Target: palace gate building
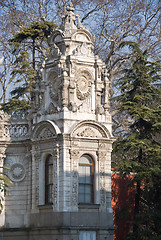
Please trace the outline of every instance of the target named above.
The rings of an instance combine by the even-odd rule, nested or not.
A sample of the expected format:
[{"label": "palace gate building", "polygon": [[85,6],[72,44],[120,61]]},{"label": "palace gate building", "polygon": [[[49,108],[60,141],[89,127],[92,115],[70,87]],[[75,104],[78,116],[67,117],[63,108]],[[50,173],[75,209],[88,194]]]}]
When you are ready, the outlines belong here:
[{"label": "palace gate building", "polygon": [[59,29],[54,30],[49,39],[50,51],[49,58],[42,64],[42,79],[36,82],[34,103],[29,113],[14,112],[11,117],[0,110],[0,165],[8,167],[5,171],[13,182],[7,190],[4,209],[0,215],[0,240],[102,240],[113,240],[113,216],[111,206],[111,154],[113,142],[111,116],[109,110],[109,101],[111,86],[105,65],[93,51],[94,36],[81,24],[79,15],[74,14],[73,6],[69,5],[66,14],[62,19],[62,23]]}]

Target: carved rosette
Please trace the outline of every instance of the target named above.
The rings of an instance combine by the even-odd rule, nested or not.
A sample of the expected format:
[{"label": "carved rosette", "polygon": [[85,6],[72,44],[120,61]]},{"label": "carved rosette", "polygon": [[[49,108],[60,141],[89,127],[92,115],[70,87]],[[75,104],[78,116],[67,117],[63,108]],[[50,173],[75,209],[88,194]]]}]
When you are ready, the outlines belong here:
[{"label": "carved rosette", "polygon": [[25,169],[23,165],[19,163],[16,163],[12,165],[10,169],[9,175],[10,179],[14,182],[18,182],[22,181],[25,177],[26,171],[25,173]]},{"label": "carved rosette", "polygon": [[105,208],[106,206],[106,188],[105,179],[106,178],[105,174],[106,176],[105,171],[105,162],[107,153],[105,152],[99,152],[98,157],[99,155],[99,161],[100,177],[100,201],[101,207]]},{"label": "carved rosette", "polygon": [[78,202],[78,161],[80,152],[77,150],[71,150],[70,152],[72,167],[72,187],[71,202],[72,206],[77,206]]},{"label": "carved rosette", "polygon": [[77,78],[76,89],[77,98],[80,100],[84,100],[90,95],[91,89],[91,75],[88,71],[84,70],[86,71],[82,71],[78,74]]}]

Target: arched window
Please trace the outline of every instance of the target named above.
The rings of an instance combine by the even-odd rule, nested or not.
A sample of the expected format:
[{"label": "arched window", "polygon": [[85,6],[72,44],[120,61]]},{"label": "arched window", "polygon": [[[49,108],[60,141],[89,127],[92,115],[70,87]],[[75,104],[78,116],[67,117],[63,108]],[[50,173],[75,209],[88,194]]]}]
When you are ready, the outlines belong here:
[{"label": "arched window", "polygon": [[93,185],[94,179],[94,164],[93,159],[88,155],[86,154],[82,156],[81,157],[79,160],[79,182],[78,199],[79,203],[90,203],[90,204],[94,203],[94,183]]},{"label": "arched window", "polygon": [[49,155],[46,160],[45,163],[45,204],[52,204],[53,202],[53,162],[52,157],[53,156]]}]

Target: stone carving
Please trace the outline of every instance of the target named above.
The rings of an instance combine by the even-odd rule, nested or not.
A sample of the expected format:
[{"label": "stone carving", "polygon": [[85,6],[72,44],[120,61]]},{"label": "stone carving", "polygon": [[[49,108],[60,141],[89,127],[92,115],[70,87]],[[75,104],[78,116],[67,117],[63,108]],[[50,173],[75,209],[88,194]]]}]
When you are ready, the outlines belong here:
[{"label": "stone carving", "polygon": [[80,152],[78,151],[80,150],[70,150],[70,153],[71,157],[78,157]]},{"label": "stone carving", "polygon": [[88,127],[89,128],[85,128],[82,132],[79,133],[78,131],[77,136],[82,137],[92,137],[96,138],[99,136],[92,130],[94,129],[92,129]]},{"label": "stone carving", "polygon": [[50,96],[53,100],[57,100],[58,98],[58,84],[59,86],[58,79],[58,75],[56,71],[52,71],[54,72],[51,72],[48,78],[49,80],[49,90]]},{"label": "stone carving", "polygon": [[72,199],[71,197],[72,206],[77,206],[78,202],[78,173],[74,171],[73,171],[72,186]]},{"label": "stone carving", "polygon": [[76,112],[78,108],[76,104],[77,103],[74,103],[70,102],[68,106],[68,109],[73,112]]},{"label": "stone carving", "polygon": [[3,137],[4,129],[3,125],[0,125],[0,137]]},{"label": "stone carving", "polygon": [[23,137],[28,135],[29,130],[29,126],[27,124],[23,125],[22,124],[18,125],[19,124],[15,125],[10,125],[8,131],[9,129],[9,133],[7,133],[7,128],[6,131],[6,135],[10,135],[12,137],[17,137],[15,138],[19,137]]},{"label": "stone carving", "polygon": [[79,41],[83,41],[83,43],[74,50],[73,53],[74,55],[89,56],[93,55],[93,51],[92,53],[91,45],[90,47],[85,41],[89,41],[88,40],[85,35],[81,34],[77,34],[76,37],[77,41],[79,38]]},{"label": "stone carving", "polygon": [[78,161],[80,152],[78,150],[74,149],[75,150],[71,150],[70,153],[71,157],[72,169],[72,182],[71,197],[71,201],[73,206],[77,206],[78,202]]},{"label": "stone carving", "polygon": [[67,12],[66,17],[65,15],[62,19],[62,22],[61,29],[67,32],[68,30],[68,32],[73,29],[77,29],[77,27],[75,23],[76,21],[76,15],[73,13],[74,9],[72,2],[71,2],[67,9]]},{"label": "stone carving", "polygon": [[41,152],[39,151],[36,152],[35,153],[34,151],[33,156],[35,160],[35,162],[39,162],[41,157]]},{"label": "stone carving", "polygon": [[52,103],[51,102],[47,111],[48,114],[51,114],[56,113],[60,111],[60,107],[56,106]]},{"label": "stone carving", "polygon": [[98,104],[96,109],[96,113],[101,115],[104,114],[104,109],[102,105]]},{"label": "stone carving", "polygon": [[38,133],[37,139],[45,139],[50,138],[55,136],[55,133],[49,128],[44,128],[40,133],[39,135]]},{"label": "stone carving", "polygon": [[75,129],[72,134],[72,136],[81,137],[88,137],[103,138],[107,138],[105,131],[100,127],[95,124],[89,123],[85,123]]},{"label": "stone carving", "polygon": [[105,143],[100,143],[99,146],[99,148],[104,149],[108,148],[107,147]]},{"label": "stone carving", "polygon": [[100,174],[100,195],[101,207],[105,208],[106,206],[106,193],[105,188],[106,190],[105,181],[105,162],[107,153],[105,152],[99,152],[98,154],[99,158],[99,162]]},{"label": "stone carving", "polygon": [[28,111],[22,112],[16,111],[12,113],[11,116],[11,120],[26,120],[26,119],[28,115]]},{"label": "stone carving", "polygon": [[53,155],[53,192],[54,190],[53,195],[53,206],[56,210],[57,207],[58,201],[58,173],[57,175],[58,170],[58,166],[59,152],[58,145],[57,148],[54,149],[52,153]]},{"label": "stone carving", "polygon": [[83,100],[87,98],[89,96],[91,87],[91,83],[89,79],[87,78],[87,74],[85,73],[86,74],[81,73],[78,80],[77,79],[77,84],[76,91],[77,97],[79,100]]},{"label": "stone carving", "polygon": [[[60,50],[55,43],[53,43],[50,50],[50,55],[49,59],[55,58],[59,56],[60,54]],[[57,35],[54,40],[54,42],[57,42],[58,36],[59,36],[61,35]]]},{"label": "stone carving", "polygon": [[9,176],[12,181],[17,182],[22,181],[25,177],[25,169],[23,165],[19,163],[16,163],[12,165],[9,172]]}]

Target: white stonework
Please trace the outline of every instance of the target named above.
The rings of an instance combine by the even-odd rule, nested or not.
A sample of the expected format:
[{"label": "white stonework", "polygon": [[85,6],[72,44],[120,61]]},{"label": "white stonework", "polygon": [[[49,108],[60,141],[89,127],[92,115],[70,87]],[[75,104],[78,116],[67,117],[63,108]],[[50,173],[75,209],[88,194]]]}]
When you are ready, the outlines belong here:
[{"label": "white stonework", "polygon": [[[42,72],[42,82],[36,86],[35,99],[31,110],[27,113],[14,113],[10,119],[0,110],[0,164],[8,167],[6,172],[13,182],[9,187],[5,201],[5,209],[0,216],[0,239],[5,240],[9,239],[13,240],[54,239],[78,239],[89,234],[93,234],[99,240],[105,239],[109,240],[113,240],[113,217],[111,207],[111,161],[112,141],[113,143],[111,116],[109,110],[109,99],[111,90],[111,86],[105,64],[93,52],[94,37],[90,33],[86,27],[82,26],[79,15],[74,14],[72,4],[67,9],[67,14],[63,17],[61,27],[53,32],[49,39],[50,51],[50,55],[43,65]],[[79,160],[82,155],[89,155],[92,159],[94,165],[93,180],[93,200],[92,204],[79,204],[78,200],[79,176]],[[51,205],[45,204],[45,162],[48,156],[51,156],[53,169],[53,201]]]}]

